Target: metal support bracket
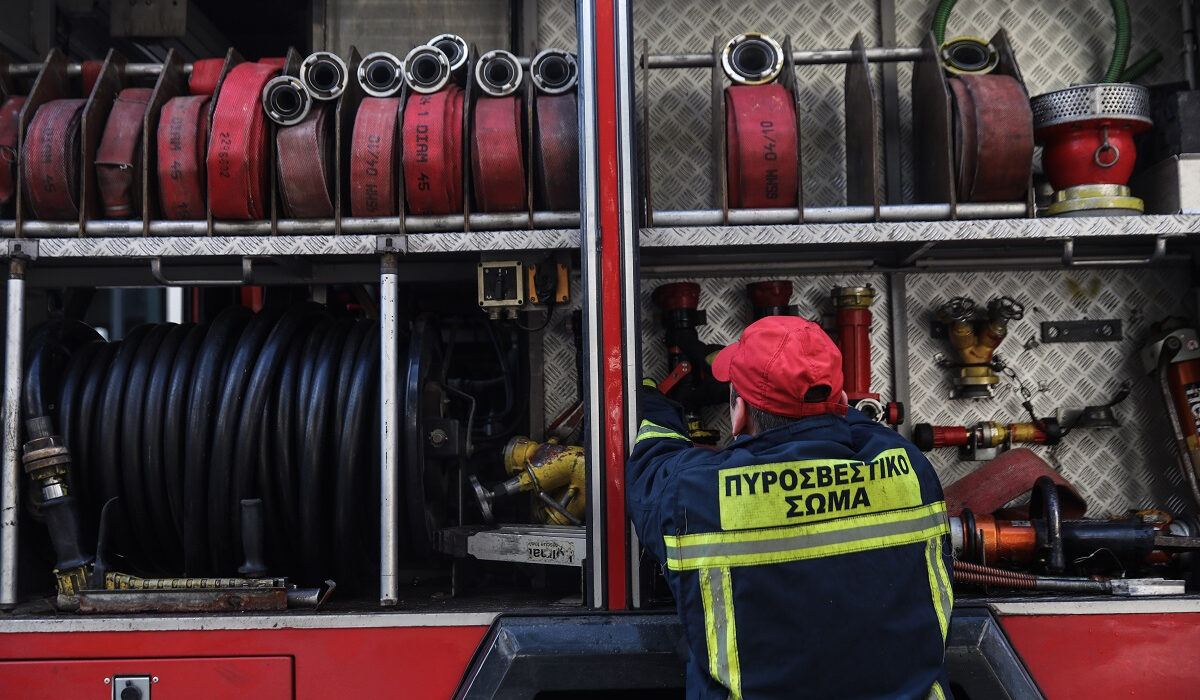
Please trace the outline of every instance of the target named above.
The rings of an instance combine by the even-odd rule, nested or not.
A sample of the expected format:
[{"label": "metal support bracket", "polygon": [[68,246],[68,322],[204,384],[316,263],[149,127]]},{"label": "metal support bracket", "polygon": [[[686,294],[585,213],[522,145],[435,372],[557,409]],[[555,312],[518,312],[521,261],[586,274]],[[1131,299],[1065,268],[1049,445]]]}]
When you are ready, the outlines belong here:
[{"label": "metal support bracket", "polygon": [[400,254],[408,254],[408,247],[407,234],[394,234],[380,235],[376,236],[376,252],[383,254],[389,253]]},{"label": "metal support bracket", "polygon": [[1166,256],[1167,236],[1157,236],[1154,240],[1154,248],[1150,255],[1144,258],[1076,258],[1075,253],[1075,244],[1074,239],[1067,239],[1063,241],[1062,264],[1067,267],[1099,267],[1151,265],[1160,261]]},{"label": "metal support bracket", "polygon": [[5,251],[4,257],[9,258],[18,258],[28,260],[34,260],[38,258],[39,252],[39,242],[36,240],[24,239],[9,239],[4,241]]},{"label": "metal support bracket", "polygon": [[245,256],[241,260],[241,277],[237,279],[173,280],[166,277],[163,270],[163,262],[161,257],[150,258],[151,273],[158,284],[165,286],[184,286],[188,287],[221,286],[243,286],[252,284],[253,268],[253,259]]}]

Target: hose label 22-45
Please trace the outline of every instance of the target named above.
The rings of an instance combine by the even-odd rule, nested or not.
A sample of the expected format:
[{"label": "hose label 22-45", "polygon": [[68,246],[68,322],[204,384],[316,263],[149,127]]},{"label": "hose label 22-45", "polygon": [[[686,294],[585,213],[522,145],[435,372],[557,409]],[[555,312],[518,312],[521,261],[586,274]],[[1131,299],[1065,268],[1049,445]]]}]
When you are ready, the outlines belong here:
[{"label": "hose label 22-45", "polygon": [[724,469],[719,472],[719,503],[722,530],[731,530],[782,526],[922,505],[920,482],[904,448],[894,448],[880,454],[870,461],[836,460],[809,460]]}]

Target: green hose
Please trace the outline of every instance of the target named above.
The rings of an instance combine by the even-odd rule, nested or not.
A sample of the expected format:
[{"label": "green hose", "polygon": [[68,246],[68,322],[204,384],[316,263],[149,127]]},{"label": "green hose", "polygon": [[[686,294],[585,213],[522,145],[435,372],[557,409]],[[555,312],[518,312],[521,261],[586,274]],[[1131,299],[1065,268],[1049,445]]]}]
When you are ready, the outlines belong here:
[{"label": "green hose", "polygon": [[[1110,0],[1116,26],[1114,47],[1109,66],[1101,82],[1110,83],[1119,81],[1128,59],[1131,34],[1131,24],[1128,6],[1126,0]],[[940,0],[935,11],[931,27],[938,47],[944,43],[947,22],[957,0]]]}]

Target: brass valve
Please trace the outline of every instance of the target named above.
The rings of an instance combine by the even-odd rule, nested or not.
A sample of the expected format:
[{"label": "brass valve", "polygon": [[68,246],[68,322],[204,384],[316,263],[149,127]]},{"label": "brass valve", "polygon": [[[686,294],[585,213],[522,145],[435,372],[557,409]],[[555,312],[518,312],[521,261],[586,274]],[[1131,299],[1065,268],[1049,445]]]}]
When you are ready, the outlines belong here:
[{"label": "brass valve", "polygon": [[532,493],[534,497],[533,511],[540,522],[557,525],[582,525],[586,507],[586,465],[583,447],[558,444],[554,439],[540,444],[527,437],[515,437],[506,446],[503,453],[505,471],[511,476],[508,480],[489,489],[482,486],[473,475],[470,480],[485,518],[489,522],[494,520],[492,504],[497,496],[511,496],[521,493]]},{"label": "brass valve", "polygon": [[979,321],[975,320],[976,305],[973,300],[965,297],[956,297],[943,304],[937,315],[939,321],[946,327],[949,341],[955,352],[959,366],[959,375],[954,378],[955,391],[953,398],[990,398],[994,387],[1000,380],[993,366],[995,351],[1007,335],[1009,322],[1023,318],[1024,306],[1011,297],[1001,296],[991,300],[988,305],[986,319]]}]

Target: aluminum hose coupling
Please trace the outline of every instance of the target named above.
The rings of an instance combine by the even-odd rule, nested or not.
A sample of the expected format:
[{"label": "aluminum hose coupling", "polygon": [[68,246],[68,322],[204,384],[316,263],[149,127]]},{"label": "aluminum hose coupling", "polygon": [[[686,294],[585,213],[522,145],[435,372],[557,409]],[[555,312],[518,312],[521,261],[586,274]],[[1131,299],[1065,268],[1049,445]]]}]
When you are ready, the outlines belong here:
[{"label": "aluminum hose coupling", "polygon": [[467,63],[469,55],[467,42],[459,35],[448,33],[444,33],[431,38],[426,44],[435,47],[444,53],[449,61],[450,75],[455,82],[461,84],[466,77]]},{"label": "aluminum hose coupling", "polygon": [[784,61],[784,53],[780,44],[768,35],[755,32],[748,32],[734,37],[723,48],[721,54],[721,64],[725,73],[733,83],[743,85],[760,85],[772,82],[781,74]]},{"label": "aluminum hose coupling", "polygon": [[494,50],[483,54],[475,65],[474,76],[476,83],[484,93],[494,97],[502,97],[510,95],[516,92],[520,86],[523,78],[524,72],[516,56],[506,50]]},{"label": "aluminum hose coupling", "polygon": [[357,72],[357,79],[362,90],[369,96],[381,98],[395,96],[404,85],[404,63],[396,56],[388,52],[373,52],[364,57],[359,64]]},{"label": "aluminum hose coupling", "polygon": [[311,54],[304,59],[300,66],[299,73],[300,80],[309,91],[313,98],[320,101],[334,100],[344,92],[349,80],[349,75],[347,67],[344,61],[334,53],[323,51],[319,51]]},{"label": "aluminum hose coupling", "polygon": [[267,117],[280,126],[291,126],[303,121],[311,109],[313,97],[301,80],[291,76],[277,76],[266,83],[262,92],[262,105]]},{"label": "aluminum hose coupling", "polygon": [[404,59],[404,79],[414,92],[422,94],[431,94],[437,92],[449,83],[451,76],[451,62],[445,53],[440,49],[431,45],[424,45],[413,48]]},{"label": "aluminum hose coupling", "polygon": [[566,93],[575,87],[578,81],[578,67],[575,55],[567,51],[559,49],[545,49],[534,56],[530,66],[530,74],[536,88],[543,94],[554,95]]}]

